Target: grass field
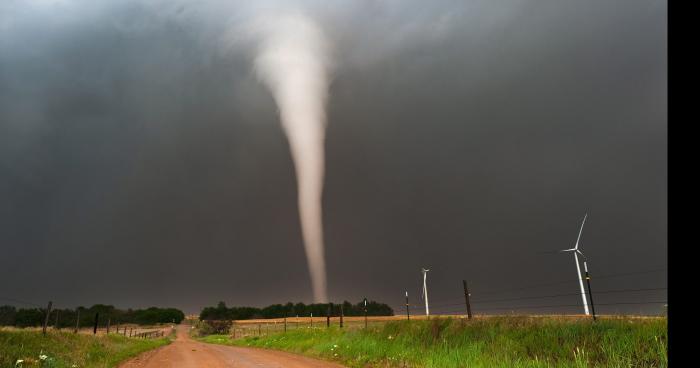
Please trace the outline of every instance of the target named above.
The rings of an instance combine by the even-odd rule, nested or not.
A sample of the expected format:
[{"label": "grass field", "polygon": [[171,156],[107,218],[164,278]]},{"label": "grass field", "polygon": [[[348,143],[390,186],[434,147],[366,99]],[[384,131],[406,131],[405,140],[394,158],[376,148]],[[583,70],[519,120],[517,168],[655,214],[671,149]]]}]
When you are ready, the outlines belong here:
[{"label": "grass field", "polygon": [[151,349],[168,344],[170,340],[166,337],[155,339],[144,339],[130,338],[115,334],[94,336],[85,334],[75,334],[71,332],[48,331],[47,336],[42,335],[41,331],[31,330],[13,329],[15,330],[0,330],[0,367],[54,367],[58,368],[89,367],[115,367],[119,362]]},{"label": "grass field", "polygon": [[235,339],[222,335],[212,335],[200,339],[205,342],[285,350],[339,362],[352,367],[594,367],[667,367],[667,320],[663,318],[613,318],[599,319],[595,324],[591,320],[550,317],[488,317],[469,321],[454,318],[413,321],[392,321],[366,329],[302,328],[280,333]]}]

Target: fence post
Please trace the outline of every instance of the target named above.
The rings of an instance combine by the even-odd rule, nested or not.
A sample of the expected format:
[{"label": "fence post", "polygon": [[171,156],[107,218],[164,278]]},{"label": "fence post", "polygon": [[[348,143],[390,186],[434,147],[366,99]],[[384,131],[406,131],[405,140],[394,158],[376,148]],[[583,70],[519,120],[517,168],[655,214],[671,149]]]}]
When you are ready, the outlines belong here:
[{"label": "fence post", "polygon": [[310,327],[313,328],[313,314],[311,311],[310,316]]},{"label": "fence post", "polygon": [[55,325],[55,329],[60,329],[59,324],[59,318],[60,310],[58,309],[56,309],[56,316]]},{"label": "fence post", "polygon": [[365,329],[367,329],[367,300],[368,299],[364,298],[364,319]]},{"label": "fence post", "polygon": [[584,260],[585,275],[588,289],[589,300],[590,302],[593,321],[596,321],[596,315],[593,300],[591,288],[590,283],[590,276],[587,267],[587,262]]},{"label": "fence post", "polygon": [[344,303],[341,303],[340,306],[340,328],[343,328],[344,309]]},{"label": "fence post", "polygon": [[109,334],[110,330],[111,318],[108,318],[106,329],[106,334]]},{"label": "fence post", "polygon": [[285,312],[284,323],[284,331],[286,334],[287,330],[287,315]]},{"label": "fence post", "polygon": [[405,292],[406,304],[405,302],[406,310],[407,320],[411,321],[410,320],[409,304],[408,293],[406,290]]},{"label": "fence post", "polygon": [[472,315],[470,303],[470,294],[469,294],[466,280],[463,280],[463,286],[466,304],[467,314],[468,319],[472,319]]},{"label": "fence post", "polygon": [[99,312],[96,312],[95,317],[94,325],[93,334],[96,334],[98,325],[99,317]]},{"label": "fence post", "polygon": [[48,304],[45,318],[42,331],[43,335],[46,335],[46,331],[48,323],[49,317],[49,313],[50,315],[52,305],[52,301],[49,301]]},{"label": "fence post", "polygon": [[332,313],[332,303],[328,303],[327,318],[327,328],[330,327],[330,316]]},{"label": "fence post", "polygon": [[76,324],[75,331],[73,332],[78,333],[79,328],[80,314],[80,310],[78,307],[77,309]]}]

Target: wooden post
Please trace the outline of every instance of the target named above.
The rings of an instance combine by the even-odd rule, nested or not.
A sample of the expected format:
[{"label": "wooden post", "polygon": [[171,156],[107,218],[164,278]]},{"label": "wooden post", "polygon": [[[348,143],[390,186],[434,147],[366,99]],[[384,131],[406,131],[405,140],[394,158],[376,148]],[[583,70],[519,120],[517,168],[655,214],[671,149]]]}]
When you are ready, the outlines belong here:
[{"label": "wooden post", "polygon": [[284,332],[287,332],[287,315],[285,312],[284,323]]},{"label": "wooden post", "polygon": [[116,334],[119,334],[119,321],[117,321],[116,328]]},{"label": "wooden post", "polygon": [[406,304],[405,302],[406,310],[407,320],[411,321],[410,320],[409,304],[408,293],[407,291],[405,292]]},{"label": "wooden post", "polygon": [[52,301],[49,301],[48,304],[47,308],[44,322],[42,331],[43,335],[46,335],[46,331],[48,323],[49,317],[51,310],[52,305]]},{"label": "wooden post", "polygon": [[132,337],[133,329],[133,327],[130,327],[129,332],[129,337]]},{"label": "wooden post", "polygon": [[591,288],[590,283],[590,276],[587,268],[587,264],[584,260],[585,274],[587,284],[589,299],[590,302],[593,321],[596,321],[596,315],[593,300]]},{"label": "wooden post", "polygon": [[261,324],[258,324],[258,336],[262,335],[261,334]]},{"label": "wooden post", "polygon": [[56,309],[56,315],[55,324],[54,328],[58,330],[59,328],[60,330],[59,323],[59,318],[60,310],[58,309]]},{"label": "wooden post", "polygon": [[76,324],[75,331],[73,332],[78,333],[79,328],[80,314],[80,310],[78,307],[77,309]]},{"label": "wooden post", "polygon": [[98,325],[99,317],[99,312],[96,312],[95,317],[93,332],[93,334],[96,334]]},{"label": "wooden post", "polygon": [[332,313],[332,303],[328,303],[327,320],[327,328],[330,327],[330,317]]},{"label": "wooden post", "polygon": [[469,294],[466,280],[463,280],[463,286],[466,304],[467,315],[468,319],[472,319],[472,313],[470,303],[470,294]]},{"label": "wooden post", "polygon": [[108,318],[106,329],[106,334],[109,334],[110,330],[111,318],[112,317]]},{"label": "wooden post", "polygon": [[339,322],[340,328],[343,328],[344,309],[344,307],[342,303],[340,305],[340,324]]},{"label": "wooden post", "polygon": [[313,314],[311,311],[310,318],[310,327],[313,328]]}]

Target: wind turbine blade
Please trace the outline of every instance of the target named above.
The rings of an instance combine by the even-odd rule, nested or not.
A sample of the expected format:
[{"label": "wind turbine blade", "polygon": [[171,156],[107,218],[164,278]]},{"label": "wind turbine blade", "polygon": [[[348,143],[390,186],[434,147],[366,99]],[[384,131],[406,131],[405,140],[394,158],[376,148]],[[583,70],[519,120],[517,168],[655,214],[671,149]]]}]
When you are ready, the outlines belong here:
[{"label": "wind turbine blade", "polygon": [[579,244],[580,239],[582,232],[582,230],[584,226],[587,216],[587,213],[586,213],[582,222],[581,226],[576,243],[575,247],[572,249],[577,250],[579,246]]}]

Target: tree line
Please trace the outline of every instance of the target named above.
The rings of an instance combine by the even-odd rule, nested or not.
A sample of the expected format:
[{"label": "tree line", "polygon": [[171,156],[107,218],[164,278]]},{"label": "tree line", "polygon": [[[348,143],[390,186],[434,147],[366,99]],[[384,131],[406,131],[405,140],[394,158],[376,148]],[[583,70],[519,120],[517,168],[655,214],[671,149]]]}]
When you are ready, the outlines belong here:
[{"label": "tree line", "polygon": [[[98,326],[105,327],[109,320],[112,326],[125,323],[143,325],[148,325],[162,323],[180,323],[185,317],[183,312],[174,308],[162,308],[152,307],[145,309],[134,309],[120,310],[111,305],[96,304],[88,308],[80,306],[74,309],[52,309],[49,318],[49,325],[64,328],[75,327],[79,311],[80,320],[78,324],[81,327],[88,327],[94,325],[96,313],[99,313]],[[33,327],[43,325],[46,314],[46,308],[18,308],[8,305],[2,305],[0,309],[0,326]]]},{"label": "tree line", "polygon": [[[312,312],[314,316],[327,316],[329,304],[325,303],[306,304],[302,303],[297,303],[275,304],[263,308],[251,307],[229,307],[222,301],[215,307],[205,307],[200,314],[200,320],[239,320],[265,318],[275,318],[303,316],[310,316]],[[394,315],[393,309],[389,305],[372,301],[367,301],[367,316],[389,316]],[[344,316],[363,316],[365,308],[364,301],[354,304],[347,301],[342,302]],[[331,313],[332,316],[340,316],[340,305],[334,304]]]}]

